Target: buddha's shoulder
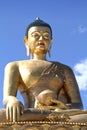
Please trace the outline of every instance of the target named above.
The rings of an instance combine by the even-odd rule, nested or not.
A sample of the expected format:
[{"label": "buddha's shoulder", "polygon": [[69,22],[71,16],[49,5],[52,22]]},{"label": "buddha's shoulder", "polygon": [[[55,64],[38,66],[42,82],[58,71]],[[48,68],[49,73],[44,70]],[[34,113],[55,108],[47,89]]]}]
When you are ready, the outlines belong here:
[{"label": "buddha's shoulder", "polygon": [[54,61],[56,62],[52,61],[53,65],[54,64],[59,68],[66,71],[72,71],[71,67],[67,65],[60,62],[58,62]]},{"label": "buddha's shoulder", "polygon": [[30,61],[28,60],[21,60],[19,61],[14,61],[10,62],[5,65],[5,69],[13,69],[16,68],[14,69],[19,68],[19,66],[27,63],[28,62]]},{"label": "buddha's shoulder", "polygon": [[20,60],[18,61],[13,61],[6,64],[5,67],[7,69],[11,68],[11,69],[15,68],[15,69],[20,67],[23,66],[21,67],[29,65],[30,63],[30,65],[34,64],[34,60]]}]

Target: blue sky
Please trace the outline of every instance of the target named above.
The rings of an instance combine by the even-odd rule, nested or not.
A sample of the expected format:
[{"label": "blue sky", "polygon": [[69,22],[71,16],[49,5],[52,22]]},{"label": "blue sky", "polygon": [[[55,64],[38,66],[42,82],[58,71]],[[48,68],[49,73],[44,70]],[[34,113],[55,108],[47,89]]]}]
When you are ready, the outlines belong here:
[{"label": "blue sky", "polygon": [[26,56],[26,49],[24,45],[24,37],[26,28],[29,23],[35,20],[36,17],[39,17],[46,22],[47,22],[51,25],[53,32],[53,37],[54,41],[53,46],[51,50],[51,58],[48,58],[48,60],[52,60],[59,61],[70,66],[73,70],[75,74],[78,83],[84,107],[84,109],[87,109],[87,67],[86,69],[87,63],[87,0],[13,0],[15,1],[9,0],[2,0],[4,1],[0,1],[0,49],[0,99],[0,108],[4,107],[3,106],[2,102],[3,96],[3,87],[4,73],[4,69],[5,65],[9,62],[26,59],[30,59]]}]

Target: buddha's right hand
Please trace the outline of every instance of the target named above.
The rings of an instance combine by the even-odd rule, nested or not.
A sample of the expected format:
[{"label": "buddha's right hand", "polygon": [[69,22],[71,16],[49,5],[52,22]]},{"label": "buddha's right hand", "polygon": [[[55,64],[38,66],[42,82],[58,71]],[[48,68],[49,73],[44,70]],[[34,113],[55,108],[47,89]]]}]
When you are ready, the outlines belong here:
[{"label": "buddha's right hand", "polygon": [[7,120],[13,121],[14,122],[19,121],[20,115],[23,114],[24,108],[23,104],[15,97],[11,96],[13,97],[10,97],[7,103],[6,108],[6,116]]}]

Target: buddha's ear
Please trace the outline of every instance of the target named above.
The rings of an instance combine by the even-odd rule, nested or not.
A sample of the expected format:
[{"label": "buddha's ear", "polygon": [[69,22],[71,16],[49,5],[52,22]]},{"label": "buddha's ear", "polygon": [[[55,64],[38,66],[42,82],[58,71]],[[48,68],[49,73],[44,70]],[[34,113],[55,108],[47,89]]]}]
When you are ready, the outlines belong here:
[{"label": "buddha's ear", "polygon": [[25,46],[29,45],[28,44],[28,39],[25,35],[24,40]]},{"label": "buddha's ear", "polygon": [[51,39],[50,42],[48,52],[49,58],[51,56],[50,52],[51,46],[52,48],[53,39]]},{"label": "buddha's ear", "polygon": [[50,42],[50,47],[52,47],[53,41],[53,37]]},{"label": "buddha's ear", "polygon": [[30,53],[28,43],[28,39],[25,35],[24,40],[24,41],[26,48],[27,52],[27,56],[29,56]]}]

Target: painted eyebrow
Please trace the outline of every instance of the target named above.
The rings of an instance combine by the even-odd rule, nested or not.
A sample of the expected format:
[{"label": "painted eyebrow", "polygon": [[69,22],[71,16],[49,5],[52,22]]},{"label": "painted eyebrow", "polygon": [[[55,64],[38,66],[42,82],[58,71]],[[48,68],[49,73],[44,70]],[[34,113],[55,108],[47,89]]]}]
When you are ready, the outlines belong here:
[{"label": "painted eyebrow", "polygon": [[35,31],[30,34],[39,33],[41,33],[39,31]]},{"label": "painted eyebrow", "polygon": [[47,33],[50,34],[48,33],[50,32],[46,31],[43,33]]},{"label": "painted eyebrow", "polygon": [[[40,31],[36,31],[32,32],[32,34],[35,33],[41,33]],[[46,31],[42,33],[44,33],[48,33],[49,35],[49,33],[50,32]]]}]

